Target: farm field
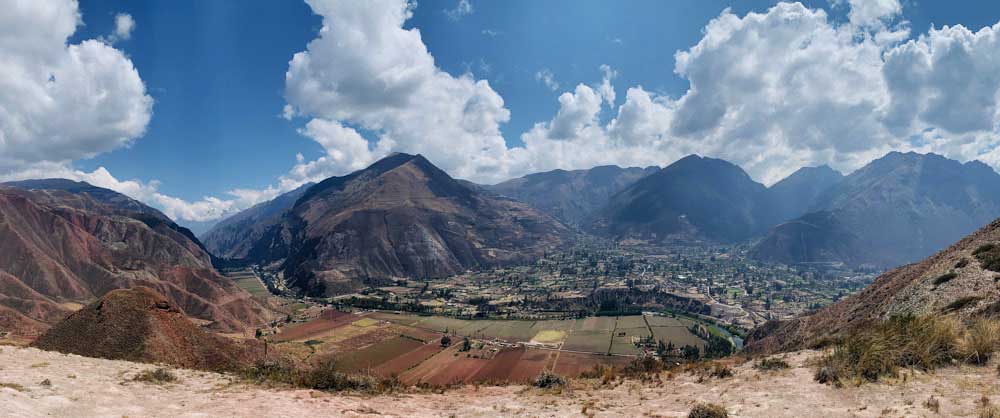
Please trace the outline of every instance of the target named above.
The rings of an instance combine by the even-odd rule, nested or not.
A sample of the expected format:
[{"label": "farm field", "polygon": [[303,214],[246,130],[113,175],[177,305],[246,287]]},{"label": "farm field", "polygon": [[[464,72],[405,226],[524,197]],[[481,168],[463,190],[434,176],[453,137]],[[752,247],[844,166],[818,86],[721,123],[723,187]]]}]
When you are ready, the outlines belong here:
[{"label": "farm field", "polygon": [[608,352],[610,347],[612,332],[611,330],[598,330],[594,331],[583,330],[579,331],[573,331],[568,337],[561,348],[572,351],[578,351],[603,354]]},{"label": "farm field", "polygon": [[350,351],[346,353],[335,357],[337,369],[346,372],[364,371],[373,369],[392,360],[400,357],[425,345],[420,341],[403,336],[397,336],[373,344],[355,351]]},{"label": "farm field", "polygon": [[560,375],[570,377],[577,377],[583,372],[592,370],[596,364],[604,364],[614,366],[625,366],[632,359],[630,357],[575,353],[562,351],[564,352],[557,352],[553,372]]},{"label": "farm field", "polygon": [[686,327],[680,326],[672,326],[668,327],[651,327],[655,339],[664,341],[665,342],[672,342],[675,346],[692,345],[702,348],[705,343],[702,339],[690,333]]},{"label": "farm field", "polygon": [[270,293],[263,283],[252,271],[245,270],[226,273],[226,276],[234,282],[237,286],[246,291],[255,297],[265,299],[271,295]]},{"label": "farm field", "polygon": [[[381,376],[396,376],[408,384],[424,383],[445,385],[458,382],[528,382],[545,369],[567,376],[576,376],[598,364],[623,365],[642,352],[633,341],[653,337],[679,345],[690,344],[704,346],[702,340],[688,331],[689,319],[654,316],[595,317],[561,320],[469,320],[445,317],[379,312],[350,313],[327,310],[311,321],[290,325],[274,336],[277,346],[289,354],[307,361],[331,356],[342,371],[369,371]],[[442,347],[440,342],[445,330],[452,336],[450,346]],[[462,352],[463,341],[466,336],[472,340],[472,349]],[[529,342],[543,346],[517,344]]]},{"label": "farm field", "polygon": [[692,321],[685,319],[666,316],[651,315],[653,316],[647,316],[646,320],[651,327],[665,327],[672,326],[683,327],[687,327],[691,325]]}]

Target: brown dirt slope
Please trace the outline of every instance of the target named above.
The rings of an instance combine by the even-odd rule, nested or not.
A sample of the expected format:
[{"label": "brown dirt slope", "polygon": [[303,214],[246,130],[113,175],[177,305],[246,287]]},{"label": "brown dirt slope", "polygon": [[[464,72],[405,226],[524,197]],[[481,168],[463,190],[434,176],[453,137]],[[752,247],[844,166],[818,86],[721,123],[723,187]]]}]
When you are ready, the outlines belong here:
[{"label": "brown dirt slope", "polygon": [[31,345],[40,349],[100,358],[153,363],[163,363],[189,368],[209,370],[234,370],[241,365],[252,362],[256,354],[256,347],[249,342],[239,343],[208,332],[196,326],[176,307],[163,296],[148,288],[141,287],[132,289],[111,291],[99,300],[79,310],[51,328]]},{"label": "brown dirt slope", "polygon": [[[952,315],[963,319],[1000,315],[1000,288],[998,284],[1000,261],[990,267],[989,258],[1000,260],[1000,220],[996,220],[947,248],[920,262],[900,267],[881,275],[866,289],[835,304],[808,315],[786,321],[769,322],[754,330],[747,338],[746,350],[755,353],[767,353],[794,350],[818,344],[876,321],[886,319],[894,315],[926,315],[931,314]],[[983,252],[991,245],[997,246],[995,250]]]},{"label": "brown dirt slope", "polygon": [[[158,211],[117,193],[85,184],[69,182],[75,189],[59,188],[53,189],[0,186],[0,290],[0,332],[33,337],[79,307],[95,300],[111,290],[144,286],[155,289],[186,314],[212,323],[216,329],[233,332],[261,323],[270,315],[269,310],[213,269],[210,256],[187,230],[178,226]],[[49,187],[47,182],[36,187]]]}]

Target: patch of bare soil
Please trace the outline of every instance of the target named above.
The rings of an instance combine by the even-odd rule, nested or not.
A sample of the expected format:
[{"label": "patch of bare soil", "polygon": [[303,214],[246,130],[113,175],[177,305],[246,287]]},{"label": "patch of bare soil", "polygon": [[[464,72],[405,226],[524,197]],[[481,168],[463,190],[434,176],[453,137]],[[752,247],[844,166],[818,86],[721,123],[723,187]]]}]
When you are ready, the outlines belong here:
[{"label": "patch of bare soil", "polygon": [[[491,387],[467,386],[438,393],[417,392],[374,396],[326,393],[309,390],[267,388],[243,384],[229,375],[178,369],[170,371],[178,380],[155,384],[132,380],[141,371],[156,369],[155,365],[89,358],[34,349],[0,346],[0,415],[7,417],[102,417],[307,416],[314,417],[367,416],[434,417],[451,415],[465,417],[530,416],[538,417],[619,416],[684,417],[697,402],[710,402],[724,406],[733,417],[857,417],[902,416],[911,417],[974,416],[984,395],[1000,403],[995,366],[944,368],[932,374],[917,373],[895,381],[839,389],[813,382],[813,370],[804,364],[819,353],[806,351],[785,356],[791,368],[778,371],[757,371],[751,362],[733,367],[736,376],[720,379],[680,373],[649,382],[629,381],[601,385],[597,380],[573,380],[568,388],[557,392],[521,386]],[[939,409],[937,413],[925,406],[933,395]]]}]

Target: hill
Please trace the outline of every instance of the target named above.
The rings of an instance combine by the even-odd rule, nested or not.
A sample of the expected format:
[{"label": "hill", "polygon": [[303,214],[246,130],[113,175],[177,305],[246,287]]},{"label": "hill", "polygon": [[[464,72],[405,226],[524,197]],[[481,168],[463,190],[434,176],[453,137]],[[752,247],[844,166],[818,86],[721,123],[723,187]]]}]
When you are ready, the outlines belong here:
[{"label": "hill", "polygon": [[235,370],[242,365],[251,364],[257,354],[247,344],[239,344],[201,329],[187,319],[183,313],[163,296],[147,287],[111,291],[97,301],[71,314],[64,320],[55,325],[33,342],[32,346],[45,350],[109,359],[168,364],[181,367],[216,371]]},{"label": "hill", "polygon": [[[775,227],[753,252],[760,259],[790,263],[828,261],[842,261],[851,264],[867,263],[882,267],[890,267],[918,260],[937,251],[1000,215],[1000,174],[978,161],[962,163],[933,154],[902,153],[892,152],[847,176],[816,199],[811,210],[830,212],[827,217],[837,221],[820,224],[809,221],[817,215],[809,215]],[[847,249],[836,236],[856,236],[854,243]],[[803,223],[815,226],[803,230]]]},{"label": "hill", "polygon": [[754,181],[739,167],[723,160],[691,155],[637,181],[612,197],[606,207],[596,215],[591,230],[603,235],[620,238],[636,238],[664,241],[676,239],[685,240],[704,240],[720,242],[731,242],[743,240],[762,234],[777,221],[766,187]]},{"label": "hill", "polygon": [[808,212],[816,204],[818,199],[829,189],[843,180],[844,175],[828,166],[824,165],[816,167],[805,167],[798,170],[768,188],[768,192],[781,220],[793,219]]},{"label": "hill", "polygon": [[623,168],[616,166],[600,166],[585,170],[556,170],[528,175],[491,186],[483,186],[487,190],[525,202],[542,211],[553,216],[569,225],[579,226],[597,210],[606,205],[610,197],[636,181],[659,170],[658,167],[639,168],[635,167]]},{"label": "hill", "polygon": [[283,194],[269,201],[261,203],[233,215],[219,222],[202,236],[203,242],[210,253],[222,258],[231,259],[241,259],[246,257],[250,248],[264,233],[267,229],[280,222],[283,216],[308,189],[314,183],[307,183],[289,192]]},{"label": "hill", "polygon": [[815,313],[787,321],[768,323],[757,329],[747,338],[746,349],[751,352],[771,352],[796,350],[850,332],[895,315],[953,315],[963,318],[1000,316],[1000,294],[997,290],[997,282],[1000,278],[1000,220],[997,220],[921,262],[900,267],[881,275],[867,288]]},{"label": "hill", "polygon": [[247,251],[247,259],[263,265],[278,263],[288,284],[310,295],[333,295],[360,289],[366,283],[384,283],[399,277],[424,278],[448,276],[471,269],[533,260],[546,251],[564,245],[571,237],[570,230],[553,218],[523,203],[485,193],[453,178],[419,155],[394,154],[350,175],[329,178],[309,188],[279,222],[268,229]]},{"label": "hill", "polygon": [[0,287],[5,290],[0,296],[0,327],[16,335],[33,335],[55,323],[80,306],[90,303],[111,290],[141,286],[154,288],[187,314],[210,323],[218,330],[235,331],[263,321],[270,314],[268,310],[214,270],[209,255],[189,231],[177,225],[160,212],[118,193],[86,184],[61,180],[46,180],[0,185]]}]

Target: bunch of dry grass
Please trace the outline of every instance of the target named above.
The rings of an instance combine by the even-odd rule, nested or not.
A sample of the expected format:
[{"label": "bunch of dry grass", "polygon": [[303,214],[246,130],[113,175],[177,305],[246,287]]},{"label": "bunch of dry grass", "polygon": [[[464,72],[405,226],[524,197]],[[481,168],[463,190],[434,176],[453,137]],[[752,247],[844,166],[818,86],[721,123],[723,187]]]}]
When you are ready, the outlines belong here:
[{"label": "bunch of dry grass", "polygon": [[132,380],[135,381],[154,384],[161,384],[177,382],[178,378],[172,373],[164,368],[158,368],[154,370],[146,370],[136,375]]},{"label": "bunch of dry grass", "polygon": [[404,386],[396,377],[382,378],[365,374],[350,374],[339,371],[333,359],[327,359],[309,367],[298,366],[290,362],[274,361],[260,362],[243,370],[241,374],[244,378],[259,384],[282,384],[326,391],[350,391],[370,393],[386,393],[396,391]]},{"label": "bunch of dry grass", "polygon": [[961,340],[960,349],[966,361],[973,364],[980,365],[986,364],[994,353],[1000,348],[1000,321],[989,319],[978,319],[971,324],[965,332]]},{"label": "bunch of dry grass", "polygon": [[850,335],[834,347],[833,353],[825,356],[819,361],[815,379],[822,383],[840,384],[845,380],[850,379],[859,384],[865,381],[875,381],[884,376],[896,376],[898,369],[902,367],[923,370],[932,370],[959,357],[960,327],[956,321],[947,318],[902,316],[895,317],[876,325]]},{"label": "bunch of dry grass", "polygon": [[753,366],[757,369],[765,371],[778,370],[788,369],[790,366],[787,362],[782,359],[778,358],[766,358],[761,360]]},{"label": "bunch of dry grass", "polygon": [[728,418],[728,413],[725,408],[719,405],[710,403],[699,403],[692,408],[688,415],[688,418]]}]

